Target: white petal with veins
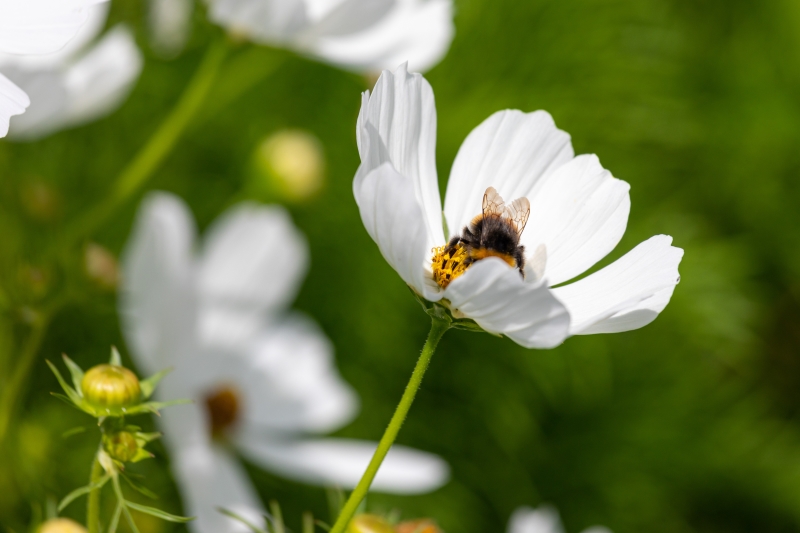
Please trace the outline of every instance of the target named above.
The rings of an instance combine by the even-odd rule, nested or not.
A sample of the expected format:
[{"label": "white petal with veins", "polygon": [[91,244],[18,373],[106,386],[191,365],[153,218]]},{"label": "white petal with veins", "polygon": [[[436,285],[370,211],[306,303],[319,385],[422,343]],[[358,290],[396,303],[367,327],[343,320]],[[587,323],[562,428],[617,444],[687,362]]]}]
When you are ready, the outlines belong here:
[{"label": "white petal with veins", "polygon": [[521,197],[526,197],[533,202],[531,195],[540,179],[571,160],[574,155],[569,135],[556,127],[552,117],[545,111],[529,113],[513,110],[496,112],[473,130],[465,140],[458,152],[452,168],[445,197],[444,210],[451,236],[460,233],[474,216],[481,214],[483,195],[488,187],[494,187],[507,203]]},{"label": "white petal with veins", "polygon": [[364,93],[357,124],[357,142],[362,162],[356,176],[364,176],[387,162],[400,174],[411,179],[415,196],[423,214],[423,219],[431,246],[443,244],[444,238],[442,223],[441,204],[435,162],[436,115],[433,93],[429,84],[421,75],[408,73],[404,64],[393,72],[384,71],[378,81],[372,94]]},{"label": "white petal with veins", "polygon": [[614,178],[600,164],[595,155],[581,155],[540,179],[534,192],[529,198],[531,205],[531,214],[521,240],[529,252],[539,245],[545,244],[547,248],[547,263],[544,275],[550,285],[556,285],[573,278],[587,270],[613,250],[624,234],[630,209],[629,185],[625,182]]},{"label": "white petal with veins", "polygon": [[678,266],[683,255],[682,249],[671,246],[672,238],[664,235],[657,235],[641,243],[615,262],[581,280],[553,290],[557,298],[563,302],[572,317],[571,334],[605,333],[632,330],[648,324],[663,310],[679,280]]},{"label": "white petal with veins", "polygon": [[464,274],[450,283],[442,296],[450,301],[452,308],[474,320],[486,331],[505,335],[521,345],[530,348],[552,348],[562,343],[568,335],[570,318],[565,307],[556,299],[546,284],[524,281],[518,269],[513,268],[500,259],[490,257],[474,263]]}]

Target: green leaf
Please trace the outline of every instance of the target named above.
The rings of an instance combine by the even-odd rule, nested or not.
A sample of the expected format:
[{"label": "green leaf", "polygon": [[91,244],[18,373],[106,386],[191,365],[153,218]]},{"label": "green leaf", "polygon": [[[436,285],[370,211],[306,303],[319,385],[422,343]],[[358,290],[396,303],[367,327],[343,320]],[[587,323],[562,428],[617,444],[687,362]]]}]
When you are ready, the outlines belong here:
[{"label": "green leaf", "polygon": [[67,495],[59,504],[57,508],[58,512],[60,512],[68,505],[77,498],[94,490],[100,489],[109,481],[110,476],[105,475],[95,483],[76,489]]},{"label": "green leaf", "polygon": [[111,354],[109,364],[111,365],[118,366],[122,366],[121,357],[119,353],[119,352],[115,346],[111,346]]},{"label": "green leaf", "polygon": [[60,373],[56,367],[48,360],[46,362],[52,371],[55,375],[59,383],[69,399],[71,401],[77,406],[82,407],[83,402],[81,397],[73,388],[69,386]]},{"label": "green leaf", "polygon": [[125,411],[131,415],[145,413],[149,412],[160,416],[159,410],[169,406],[193,403],[193,400],[187,399],[180,400],[176,400],[164,402],[146,402],[130,408]]},{"label": "green leaf", "polygon": [[137,463],[143,460],[150,459],[155,457],[152,453],[140,447],[134,457],[129,461],[132,463]]},{"label": "green leaf", "polygon": [[158,383],[168,374],[172,371],[172,368],[167,368],[140,382],[141,393],[143,399],[148,399],[153,393]]},{"label": "green leaf", "polygon": [[[66,431],[60,436],[64,439],[66,439],[72,436],[85,432],[88,428],[84,426],[79,426]],[[65,396],[54,393],[55,396],[60,396],[64,400],[70,403],[68,398],[65,397]]]},{"label": "green leaf", "polygon": [[174,515],[153,507],[146,506],[128,501],[125,505],[130,508],[146,514],[160,518],[166,521],[177,523],[186,523],[195,519],[195,517],[185,517]]},{"label": "green leaf", "polygon": [[157,495],[148,489],[142,486],[135,483],[130,479],[128,475],[122,474],[122,476],[131,488],[132,488],[143,495],[151,499],[155,500],[159,499]]},{"label": "green leaf", "polygon": [[249,528],[255,533],[267,533],[266,531],[260,528],[246,519],[227,509],[221,507],[217,507],[216,510],[220,513],[236,520],[240,522]]},{"label": "green leaf", "polygon": [[129,510],[130,502],[123,502],[123,510],[131,530],[135,533],[140,533],[140,532],[134,521],[132,516]]},{"label": "green leaf", "polygon": [[118,503],[111,521],[108,529],[108,533],[116,533],[119,522],[123,508],[122,503],[118,502]]},{"label": "green leaf", "polygon": [[76,391],[82,398],[82,390],[81,385],[84,374],[83,370],[73,361],[65,354],[62,354],[62,357],[71,374],[72,380],[74,386]]}]

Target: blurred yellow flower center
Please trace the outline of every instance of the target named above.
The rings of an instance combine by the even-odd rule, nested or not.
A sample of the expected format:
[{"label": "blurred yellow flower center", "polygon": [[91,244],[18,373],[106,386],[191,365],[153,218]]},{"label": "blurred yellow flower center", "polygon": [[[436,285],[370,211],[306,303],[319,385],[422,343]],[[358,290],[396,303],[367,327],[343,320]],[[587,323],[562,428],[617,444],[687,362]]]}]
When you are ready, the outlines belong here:
[{"label": "blurred yellow flower center", "polygon": [[102,364],[94,367],[84,374],[81,384],[81,388],[85,399],[94,406],[104,408],[120,408],[135,404],[139,401],[141,392],[139,381],[135,374],[124,367],[107,364]]},{"label": "blurred yellow flower center", "polygon": [[237,422],[240,414],[240,402],[239,395],[236,389],[230,386],[223,386],[208,394],[205,398],[212,436],[220,436]]},{"label": "blurred yellow flower center", "polygon": [[396,529],[396,533],[442,533],[434,521],[427,519],[419,519],[415,520],[405,521],[397,525]]},{"label": "blurred yellow flower center", "polygon": [[37,531],[37,533],[86,533],[87,530],[82,526],[73,520],[66,518],[56,518],[48,520],[41,525]]},{"label": "blurred yellow flower center", "polygon": [[444,246],[433,248],[432,269],[434,279],[439,286],[444,289],[455,279],[464,273],[469,265],[466,261],[469,257],[467,249],[459,243],[454,247]]},{"label": "blurred yellow flower center", "polygon": [[362,514],[355,516],[348,526],[347,533],[395,533],[394,528],[381,516],[369,514]]}]

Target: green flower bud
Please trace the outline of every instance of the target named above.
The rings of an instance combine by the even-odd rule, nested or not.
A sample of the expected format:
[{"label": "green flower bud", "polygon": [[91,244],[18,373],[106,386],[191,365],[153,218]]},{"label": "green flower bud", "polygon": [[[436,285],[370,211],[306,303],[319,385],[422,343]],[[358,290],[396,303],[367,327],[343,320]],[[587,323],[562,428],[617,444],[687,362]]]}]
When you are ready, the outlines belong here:
[{"label": "green flower bud", "polygon": [[282,130],[264,139],[258,146],[253,154],[251,184],[257,192],[272,196],[276,195],[279,199],[294,202],[302,202],[314,196],[323,187],[325,171],[325,159],[321,143],[313,134],[302,130]]},{"label": "green flower bud", "polygon": [[36,533],[87,533],[87,530],[82,526],[73,520],[65,518],[57,518],[48,520],[39,526]]},{"label": "green flower bud", "polygon": [[113,414],[129,406],[137,404],[140,400],[141,392],[139,380],[133,372],[121,366],[106,364],[102,364],[94,367],[85,373],[81,383],[82,392],[86,401],[95,408],[103,409]]},{"label": "green flower bud", "polygon": [[354,517],[351,521],[346,532],[347,533],[395,533],[394,529],[384,518],[377,515],[369,514],[361,514]]},{"label": "green flower bud", "polygon": [[128,431],[120,431],[108,435],[104,435],[103,440],[104,447],[107,453],[113,458],[124,463],[133,460],[136,456],[139,450],[139,446],[134,434]]}]

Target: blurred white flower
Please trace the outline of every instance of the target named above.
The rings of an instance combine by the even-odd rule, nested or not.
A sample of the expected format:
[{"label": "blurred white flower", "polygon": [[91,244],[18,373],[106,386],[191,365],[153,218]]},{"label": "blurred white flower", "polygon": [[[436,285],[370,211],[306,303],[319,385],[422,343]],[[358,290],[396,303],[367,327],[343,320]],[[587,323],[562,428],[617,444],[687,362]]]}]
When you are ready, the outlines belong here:
[{"label": "blurred white flower", "polygon": [[[87,19],[89,7],[107,0],[0,0],[0,54],[30,55],[53,53],[65,46],[76,34]],[[28,96],[4,76],[4,69],[0,74],[0,138],[8,133],[9,117],[23,113],[30,103]]]},{"label": "blurred white flower", "polygon": [[[448,306],[456,317],[469,317],[486,331],[503,334],[525,347],[554,347],[571,335],[627,331],[649,324],[665,308],[679,279],[677,267],[684,251],[671,246],[671,237],[660,235],[649,239],[612,264],[572,284],[551,288],[577,277],[606,256],[620,240],[626,228],[630,205],[628,184],[611,176],[594,155],[575,156],[567,133],[557,129],[550,115],[542,110],[528,114],[513,110],[497,112],[471,132],[459,150],[452,169],[442,213],[435,162],[436,113],[433,92],[426,79],[401,67],[393,73],[384,70],[372,95],[365,91],[357,126],[357,140],[361,163],[352,186],[364,225],[390,265],[422,298]],[[524,277],[521,264],[490,241],[472,219],[483,212],[484,194],[494,203],[487,211],[500,210],[491,220],[505,220],[529,209],[530,219],[510,228],[524,247]],[[470,250],[459,244],[451,258],[444,245],[468,226],[478,233],[482,244]],[[495,192],[508,201],[505,208]]]},{"label": "blurred white flower", "polygon": [[[519,507],[511,516],[508,527],[508,533],[565,533],[558,513],[555,508],[548,506],[542,506],[536,509],[528,507]],[[584,530],[584,533],[612,533],[606,527],[595,526]]]},{"label": "blurred white flower", "polygon": [[194,6],[194,0],[149,0],[148,22],[151,44],[155,52],[164,57],[171,57],[177,55],[184,47],[189,37]]},{"label": "blurred white flower", "polygon": [[18,139],[37,139],[61,129],[95,120],[113,111],[124,101],[141,72],[143,60],[130,30],[122,24],[108,31],[98,42],[93,43],[104,27],[108,12],[108,3],[86,9],[88,18],[72,40],[57,52],[41,55],[26,55],[0,54],[0,70],[15,84],[30,96],[32,103],[26,113],[12,120],[11,137]]},{"label": "blurred white flower", "polygon": [[452,0],[208,0],[210,19],[233,33],[258,43],[291,48],[297,51],[355,71],[370,73],[394,66],[403,61],[408,61],[415,70],[426,71],[440,61],[448,50],[454,33]]},{"label": "blurred white flower", "polygon": [[[202,245],[196,245],[193,219],[184,203],[175,196],[161,193],[150,196],[141,207],[133,235],[123,257],[121,313],[124,333],[134,357],[144,371],[175,367],[158,389],[163,398],[192,398],[195,403],[165,411],[160,421],[171,456],[174,473],[183,492],[188,514],[199,516],[189,527],[200,533],[222,533],[242,527],[214,510],[222,506],[257,521],[262,507],[250,481],[235,458],[234,450],[272,472],[303,482],[352,488],[356,485],[376,446],[371,442],[313,436],[339,428],[351,420],[358,410],[356,395],[335,370],[332,345],[314,323],[303,314],[287,311],[305,274],[308,262],[307,245],[283,208],[244,203],[222,215],[207,232]],[[374,483],[375,490],[402,493],[428,492],[447,481],[448,467],[438,456],[398,446],[391,450]]]}]

